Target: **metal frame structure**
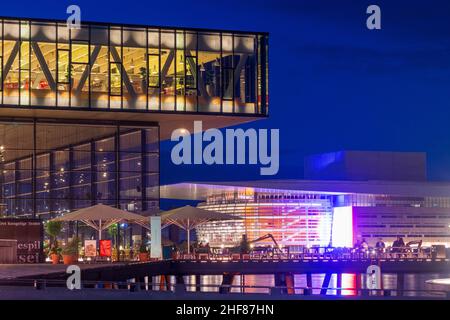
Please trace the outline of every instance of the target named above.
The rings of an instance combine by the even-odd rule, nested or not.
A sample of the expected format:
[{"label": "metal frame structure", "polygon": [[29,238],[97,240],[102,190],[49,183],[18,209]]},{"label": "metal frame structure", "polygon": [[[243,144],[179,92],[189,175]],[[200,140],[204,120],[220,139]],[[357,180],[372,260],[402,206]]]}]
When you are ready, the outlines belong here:
[{"label": "metal frame structure", "polygon": [[[113,201],[115,206],[120,208],[123,202],[120,194],[122,190],[120,184],[123,179],[128,179],[122,175],[128,173],[121,170],[120,161],[124,161],[123,156],[128,151],[115,149],[120,146],[120,138],[128,134],[137,132],[144,141],[141,140],[140,152],[141,166],[139,174],[141,195],[139,200],[142,205],[141,211],[146,211],[150,209],[146,204],[150,201],[159,202],[159,196],[149,199],[147,192],[146,176],[158,174],[158,187],[160,178],[159,171],[159,145],[153,153],[146,150],[146,129],[157,130],[155,140],[159,141],[159,124],[136,122],[66,121],[46,119],[13,119],[15,120],[0,119],[0,123],[7,124],[27,123],[32,126],[33,135],[32,140],[33,150],[27,150],[29,155],[11,160],[2,163],[2,174],[1,185],[3,189],[6,184],[14,184],[14,194],[9,196],[2,195],[1,201],[22,200],[31,200],[32,204],[31,214],[25,213],[24,216],[30,216],[34,217],[48,214],[53,217],[58,211],[54,204],[57,199],[54,193],[58,188],[53,181],[53,176],[58,174],[55,164],[55,152],[61,152],[69,150],[68,168],[64,172],[69,180],[68,188],[69,192],[68,206],[67,210],[71,211],[80,207],[75,205],[73,188],[76,186],[74,173],[79,172],[80,168],[74,168],[74,148],[84,145],[90,145],[90,151],[86,151],[86,156],[90,159],[89,169],[81,171],[90,174],[91,180],[89,181],[91,197],[90,206],[103,201],[96,198],[98,181],[97,175],[99,171],[97,169],[98,163],[96,156],[99,152],[95,146],[96,142],[106,139],[114,138],[115,143],[114,172],[108,172],[115,175],[114,181],[115,187],[115,199],[106,199]],[[114,136],[108,135],[58,147],[51,150],[40,150],[36,140],[38,134],[36,130],[39,125],[55,125],[60,124],[78,124],[92,126],[110,126],[115,129]],[[39,178],[38,171],[48,171],[48,197],[38,198],[37,193],[42,194],[43,190],[38,190],[36,186]],[[20,173],[31,171],[31,193],[29,197],[19,189]],[[148,154],[157,156],[158,169],[155,173],[147,170],[146,162]],[[48,169],[37,168],[37,158],[48,155]],[[43,212],[39,209],[37,203],[41,201],[49,201],[48,212]],[[30,158],[32,165],[29,169],[21,168],[18,164]],[[14,169],[14,180],[5,180],[3,175],[9,173],[11,165]],[[23,150],[8,148],[3,149],[4,153]],[[13,212],[6,212],[8,216]],[[83,201],[90,199],[78,199]],[[133,150],[132,154],[137,154]]]},{"label": "metal frame structure", "polygon": [[[84,23],[81,31],[68,30],[68,39],[60,40],[65,36],[61,34],[65,23],[55,20],[6,18],[0,18],[2,30],[2,51],[0,55],[2,62],[2,100],[0,104],[7,106],[43,107],[74,110],[78,109],[113,110],[149,112],[172,112],[263,116],[267,116],[267,78],[268,67],[267,42],[268,34],[264,33],[195,29],[106,24],[100,23]],[[130,47],[134,39],[123,39],[126,31],[130,38],[132,33],[145,33],[146,45],[138,48],[146,50],[145,58],[147,85],[142,91],[141,96],[145,94],[145,103],[139,102],[139,95],[135,92],[132,81],[124,62],[124,46]],[[210,36],[218,38],[220,48],[216,53],[221,56],[214,63],[214,75],[217,79],[216,87],[217,95],[210,96],[201,75],[201,70],[205,66],[199,62],[199,45],[201,38]],[[93,92],[91,74],[100,50],[103,46],[108,50],[107,108],[95,105],[102,95],[100,91]],[[49,91],[32,89],[31,78],[31,59],[35,55],[51,93],[42,98],[42,93],[36,91]],[[18,85],[11,84],[16,92],[17,98],[6,99],[4,82],[8,77],[12,66],[18,60]],[[56,53],[55,60],[56,72],[48,64],[48,60],[44,59],[38,43],[44,40],[55,46]],[[149,56],[158,55],[158,87],[150,85],[149,77],[150,73]],[[87,43],[88,60],[82,63],[73,61],[73,46]],[[118,65],[120,74],[120,94],[113,94],[111,79],[112,64]],[[237,39],[243,37],[253,40],[253,48],[247,48],[248,53],[236,54]],[[68,78],[61,83],[60,52],[68,52],[67,70]],[[174,70],[171,82],[174,90],[173,94],[167,94],[162,86],[165,82],[166,74],[171,64]],[[225,58],[223,54],[224,38],[231,38],[231,66],[225,66]],[[75,86],[72,72],[75,65],[85,65],[79,84]],[[3,40],[16,42],[13,50],[5,62],[5,48]],[[100,30],[107,39],[106,43],[100,43],[92,34],[94,30]],[[173,38],[173,47],[161,44],[161,35],[168,35]],[[158,48],[149,47],[149,34],[158,36]],[[247,95],[241,98],[237,93],[236,86],[244,86],[244,91],[251,90],[246,103]],[[44,34],[43,28],[53,28],[56,35],[55,41]],[[230,88],[223,88],[225,72],[229,71],[231,76]],[[195,41],[195,53],[188,47],[186,39],[187,34]],[[188,87],[187,69],[191,70],[194,86]],[[114,33],[120,33],[120,45],[111,42]],[[181,79],[177,72],[177,64],[182,65],[184,75]],[[161,56],[167,49],[169,53],[164,65],[162,65]],[[149,101],[149,96],[158,97],[158,106]],[[24,53],[28,63],[23,63],[22,47],[27,47],[28,51]],[[87,84],[87,100],[81,98],[83,89]],[[112,102],[117,100],[115,96],[120,97],[120,106],[112,106]],[[18,35],[12,30],[7,30],[18,26]],[[245,74],[245,80],[239,80],[241,73]],[[178,81],[182,87],[179,94],[177,87]],[[220,99],[220,105],[216,106],[215,98]],[[224,101],[228,101],[229,108],[224,108]],[[188,98],[191,99],[190,108],[187,107]],[[239,43],[239,48],[244,48],[245,44]],[[27,85],[22,84],[23,80],[29,81]],[[22,69],[22,65],[28,65],[27,69]],[[228,97],[228,92],[232,92],[232,98]],[[176,101],[182,98],[182,104]],[[47,103],[38,103],[43,99]],[[234,62],[239,58],[239,63]]]}]

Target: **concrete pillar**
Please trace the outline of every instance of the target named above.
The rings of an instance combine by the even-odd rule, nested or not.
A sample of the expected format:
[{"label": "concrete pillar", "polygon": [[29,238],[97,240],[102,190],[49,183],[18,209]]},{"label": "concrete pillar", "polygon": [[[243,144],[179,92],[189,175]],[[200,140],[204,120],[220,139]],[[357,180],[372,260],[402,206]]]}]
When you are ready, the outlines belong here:
[{"label": "concrete pillar", "polygon": [[338,288],[336,293],[338,297],[339,296],[342,295],[342,289],[341,291],[342,285],[342,273],[339,273],[335,276],[337,276],[337,288]]},{"label": "concrete pillar", "polygon": [[275,287],[282,287],[280,292],[284,294],[294,294],[294,275],[290,273],[275,273],[274,276]]},{"label": "concrete pillar", "polygon": [[312,295],[312,275],[311,273],[307,273],[306,275],[306,279],[307,285],[306,283],[307,289],[304,290],[304,295]]},{"label": "concrete pillar", "polygon": [[230,291],[230,287],[227,287],[231,285],[232,285],[234,278],[235,275],[231,273],[224,273],[221,287],[219,289],[219,293],[224,294],[229,293]]},{"label": "concrete pillar", "polygon": [[194,291],[200,292],[201,290],[201,276],[199,275],[195,275],[195,286],[196,286]]},{"label": "concrete pillar", "polygon": [[404,284],[404,275],[403,273],[399,273],[398,275],[397,273],[397,296],[403,296]]},{"label": "concrete pillar", "polygon": [[326,295],[327,293],[327,289],[328,289],[332,274],[328,272],[325,276],[322,284],[320,294],[322,295]]}]

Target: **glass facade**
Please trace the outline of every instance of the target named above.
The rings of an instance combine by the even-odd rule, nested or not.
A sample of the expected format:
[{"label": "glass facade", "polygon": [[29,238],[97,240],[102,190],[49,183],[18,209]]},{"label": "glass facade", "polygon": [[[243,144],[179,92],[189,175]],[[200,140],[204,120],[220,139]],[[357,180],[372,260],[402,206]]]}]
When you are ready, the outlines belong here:
[{"label": "glass facade", "polygon": [[[271,233],[279,245],[286,246],[328,246],[331,240],[331,230],[333,213],[331,196],[303,194],[264,193],[248,190],[242,194],[233,192],[209,196],[207,202],[199,205],[202,209],[224,212],[241,219],[238,220],[209,222],[196,228],[198,240],[207,242],[212,246],[235,246],[239,244],[244,233],[250,241]],[[258,244],[273,245],[272,239],[266,239]]]},{"label": "glass facade", "polygon": [[5,216],[51,218],[61,214],[100,203],[139,213],[148,210],[156,210],[159,206],[159,130],[158,125],[122,124],[80,123],[48,122],[32,120],[18,122],[0,121],[0,215]]},{"label": "glass facade", "polygon": [[131,111],[223,113],[266,115],[268,111],[268,69],[267,65],[268,35],[263,33],[252,33],[124,26],[97,24],[85,24],[79,29],[68,29],[65,22],[0,19],[1,105],[58,108],[74,108],[109,109]]},{"label": "glass facade", "polygon": [[[328,246],[330,242],[348,245],[364,238],[372,248],[381,237],[389,245],[399,237],[403,237],[405,242],[421,240],[424,247],[440,244],[450,247],[450,210],[449,205],[450,197],[424,197],[361,193],[345,193],[288,191],[275,189],[265,192],[254,191],[251,187],[242,191],[215,192],[207,197],[207,202],[198,205],[205,209],[227,213],[241,219],[205,223],[196,229],[198,239],[209,242],[211,246],[235,246],[240,242],[242,234],[246,234],[249,240],[256,239],[269,233],[273,235],[280,245],[294,248],[298,246]],[[267,245],[273,244],[270,239],[258,242]],[[194,189],[189,186],[184,187]]]}]

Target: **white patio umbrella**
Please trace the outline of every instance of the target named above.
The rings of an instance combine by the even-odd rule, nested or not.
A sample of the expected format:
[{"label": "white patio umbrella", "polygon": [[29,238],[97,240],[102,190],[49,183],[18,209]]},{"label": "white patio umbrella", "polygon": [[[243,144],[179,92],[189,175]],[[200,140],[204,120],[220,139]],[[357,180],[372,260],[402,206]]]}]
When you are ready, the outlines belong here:
[{"label": "white patio umbrella", "polygon": [[113,207],[101,204],[98,204],[93,206],[74,211],[59,217],[53,219],[50,221],[59,221],[63,222],[74,221],[80,221],[93,228],[98,231],[99,236],[98,239],[101,240],[101,232],[114,224],[124,221],[137,224],[149,229],[149,225],[146,217],[123,210],[118,209]]},{"label": "white patio umbrella", "polygon": [[190,252],[190,231],[201,225],[212,221],[229,220],[240,220],[241,218],[220,212],[207,210],[187,205],[187,206],[182,207],[162,212],[161,217],[164,226],[169,226],[167,225],[173,224],[187,231],[188,255]]}]

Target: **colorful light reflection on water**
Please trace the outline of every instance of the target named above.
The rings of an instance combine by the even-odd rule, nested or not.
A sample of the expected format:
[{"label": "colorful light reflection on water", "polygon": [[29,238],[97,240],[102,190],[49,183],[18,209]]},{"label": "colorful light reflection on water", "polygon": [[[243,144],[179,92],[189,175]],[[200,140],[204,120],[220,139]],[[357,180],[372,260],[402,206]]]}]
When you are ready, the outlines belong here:
[{"label": "colorful light reflection on water", "polygon": [[[358,287],[363,289],[367,288],[366,283],[367,278],[365,274],[353,274],[347,273],[339,275],[335,273],[331,275],[330,282],[326,294],[329,295],[338,295],[340,290],[340,294],[346,296],[353,296],[357,294]],[[269,274],[263,275],[238,275],[234,277],[233,286],[237,286],[231,289],[231,292],[258,293],[269,293],[269,287],[275,287],[274,275]],[[426,282],[427,280],[450,277],[450,274],[404,274],[404,290],[429,290],[430,288]],[[200,277],[200,283],[202,286],[211,285],[211,287],[202,287],[201,292],[219,292],[219,287],[222,282],[222,276],[218,275],[206,275]],[[382,274],[382,287],[386,290],[397,290],[397,274]],[[307,287],[307,278],[306,274],[294,274],[294,286],[299,289],[294,290],[296,294],[302,294],[302,288]],[[326,274],[312,274],[312,279],[313,295],[319,294]],[[187,291],[195,291],[194,287],[196,279],[196,276],[187,276],[183,278],[187,286]],[[413,292],[406,292],[405,295],[412,296],[417,294]],[[338,276],[341,276],[341,286],[338,288]],[[171,282],[175,284],[175,279]]]}]

